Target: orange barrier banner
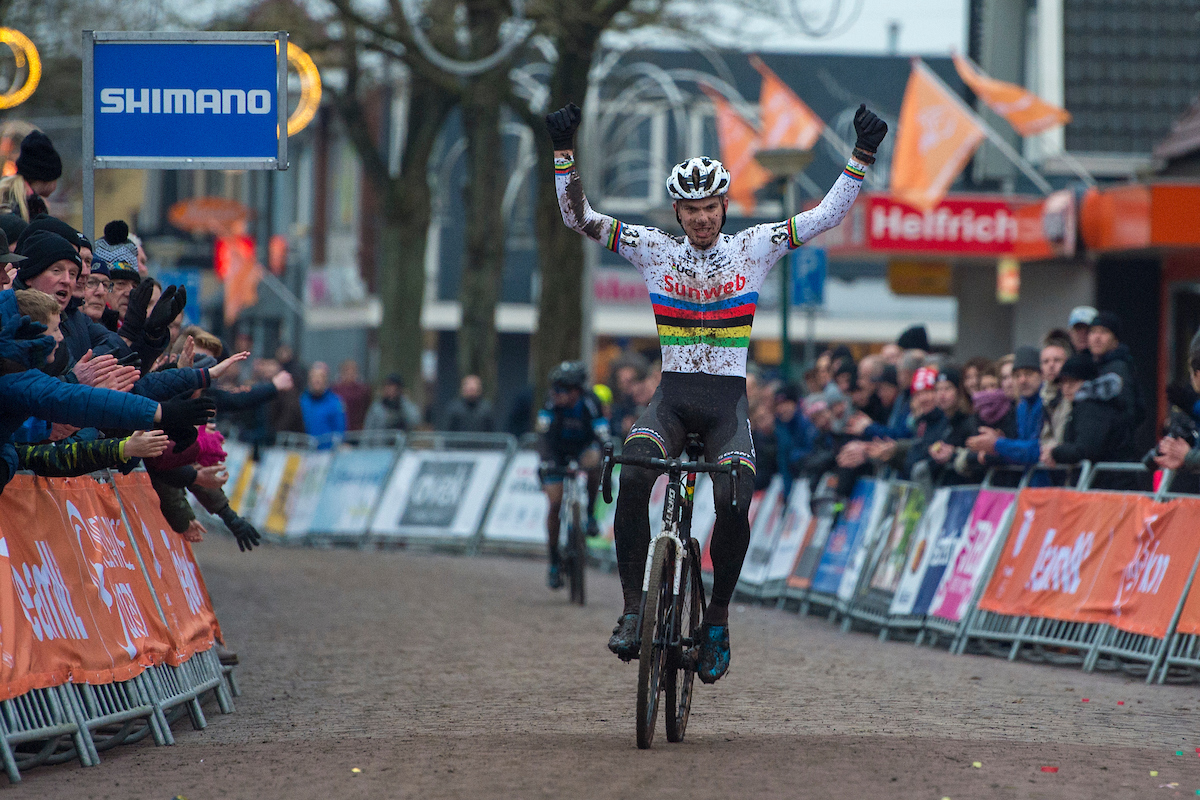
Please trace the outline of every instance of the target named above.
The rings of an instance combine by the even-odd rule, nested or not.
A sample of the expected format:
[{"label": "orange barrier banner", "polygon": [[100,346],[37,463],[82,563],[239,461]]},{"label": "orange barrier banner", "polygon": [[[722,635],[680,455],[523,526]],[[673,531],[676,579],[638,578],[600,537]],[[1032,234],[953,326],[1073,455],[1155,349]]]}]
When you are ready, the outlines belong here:
[{"label": "orange barrier banner", "polygon": [[146,472],[137,472],[129,475],[113,474],[114,482],[143,559],[150,581],[167,621],[171,647],[166,656],[167,663],[177,667],[196,652],[210,649],[217,628],[216,617],[189,544],[171,529],[161,513],[157,495]]},{"label": "orange barrier banner", "polygon": [[[16,476],[0,497],[0,517],[6,521],[6,544],[15,597],[4,600],[21,609],[24,625],[19,619],[11,632],[3,630],[5,653],[12,642],[13,665],[4,664],[10,682],[0,688],[0,696],[13,697],[31,688],[61,683],[66,675],[74,682],[105,683],[127,680],[166,657],[169,639],[123,526],[113,490],[88,478],[50,479]],[[14,531],[12,521],[37,521]]]},{"label": "orange barrier banner", "polygon": [[1194,533],[1200,520],[1200,501],[1185,500],[1159,504],[1144,496],[1089,492],[1085,494],[1061,489],[1030,489],[1021,492],[1013,528],[978,608],[1017,617],[1025,615],[1077,622],[1107,623],[1125,632],[1164,638],[1200,547]]}]

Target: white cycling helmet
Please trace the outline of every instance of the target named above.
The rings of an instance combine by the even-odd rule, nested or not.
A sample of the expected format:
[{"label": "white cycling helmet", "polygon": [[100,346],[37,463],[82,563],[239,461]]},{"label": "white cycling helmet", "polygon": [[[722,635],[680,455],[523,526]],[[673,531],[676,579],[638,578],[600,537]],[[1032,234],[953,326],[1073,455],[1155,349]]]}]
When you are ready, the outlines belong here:
[{"label": "white cycling helmet", "polygon": [[696,200],[727,194],[731,181],[731,175],[720,161],[706,157],[694,157],[674,166],[666,182],[667,191],[674,200]]}]

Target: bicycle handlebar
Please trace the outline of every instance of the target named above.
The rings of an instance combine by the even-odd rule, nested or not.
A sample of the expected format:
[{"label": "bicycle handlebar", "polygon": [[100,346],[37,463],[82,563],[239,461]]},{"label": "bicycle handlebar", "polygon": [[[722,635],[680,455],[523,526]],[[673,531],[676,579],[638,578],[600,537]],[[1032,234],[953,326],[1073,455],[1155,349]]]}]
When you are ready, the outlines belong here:
[{"label": "bicycle handlebar", "polygon": [[606,503],[612,503],[612,486],[611,473],[614,464],[619,464],[663,471],[677,470],[692,473],[730,473],[734,487],[731,493],[731,507],[736,512],[738,505],[736,488],[739,472],[739,465],[736,461],[728,464],[712,464],[703,462],[687,461],[679,458],[671,459],[631,456],[614,456],[612,443],[605,443],[603,453],[601,486],[603,497]]}]

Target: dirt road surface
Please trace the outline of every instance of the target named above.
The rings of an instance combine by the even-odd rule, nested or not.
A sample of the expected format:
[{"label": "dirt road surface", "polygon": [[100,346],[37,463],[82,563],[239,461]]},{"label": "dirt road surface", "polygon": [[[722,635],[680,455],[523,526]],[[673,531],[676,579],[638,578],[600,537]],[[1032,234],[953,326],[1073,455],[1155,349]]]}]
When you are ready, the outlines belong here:
[{"label": "dirt road surface", "polygon": [[208,729],[194,732],[185,720],[175,724],[176,747],[154,747],[149,741],[106,752],[99,767],[36,767],[5,798],[105,798],[294,800],[424,798],[954,798],[1194,798],[1200,788],[1200,687],[1150,686],[1122,676],[968,656],[840,632],[821,620],[754,606],[736,606],[732,616],[733,668],[716,686],[699,688],[685,743],[668,745],[661,729],[651,752],[635,749],[633,717],[636,670],[610,656],[604,645],[619,610],[616,576],[590,573],[590,604],[582,610],[544,587],[544,566],[530,559],[268,547],[244,555],[228,540],[212,537],[197,550],[228,641],[240,654],[241,697],[235,714],[224,716],[210,705]]}]

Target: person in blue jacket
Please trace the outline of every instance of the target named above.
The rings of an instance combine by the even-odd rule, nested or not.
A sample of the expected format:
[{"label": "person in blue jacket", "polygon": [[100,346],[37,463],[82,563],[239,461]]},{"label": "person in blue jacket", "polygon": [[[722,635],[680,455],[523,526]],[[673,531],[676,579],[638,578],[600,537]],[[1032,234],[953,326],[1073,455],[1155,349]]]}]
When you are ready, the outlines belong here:
[{"label": "person in blue jacket", "polygon": [[300,404],[306,433],[319,439],[319,449],[329,449],[346,430],[346,417],[343,402],[338,396],[329,390],[329,367],[323,362],[316,362],[310,367],[307,390],[300,395]]},{"label": "person in blue jacket", "polygon": [[[1045,410],[1041,394],[1042,378],[1039,352],[1035,347],[1023,346],[1016,350],[1013,366],[1013,378],[1017,389],[1018,397],[1016,408],[1017,436],[1013,438],[1004,437],[998,429],[980,426],[979,433],[967,439],[967,447],[974,452],[993,457],[1001,463],[1014,465],[1029,466],[1038,464],[1041,454],[1040,437],[1043,425]],[[1046,485],[1049,479],[1042,473],[1037,473],[1031,485]]]}]

